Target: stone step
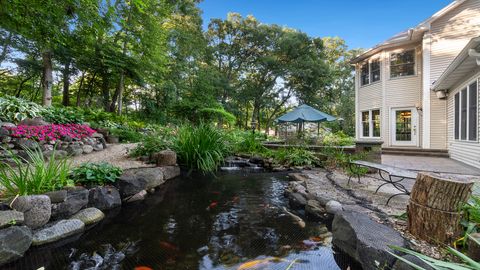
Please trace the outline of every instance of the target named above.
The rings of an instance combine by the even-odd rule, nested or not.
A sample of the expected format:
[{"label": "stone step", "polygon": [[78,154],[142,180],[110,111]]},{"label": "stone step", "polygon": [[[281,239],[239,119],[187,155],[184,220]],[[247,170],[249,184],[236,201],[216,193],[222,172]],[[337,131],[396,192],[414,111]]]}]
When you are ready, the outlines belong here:
[{"label": "stone step", "polygon": [[449,154],[447,150],[439,149],[423,149],[401,148],[382,148],[382,154],[391,155],[397,155],[418,156],[439,157],[449,157]]}]

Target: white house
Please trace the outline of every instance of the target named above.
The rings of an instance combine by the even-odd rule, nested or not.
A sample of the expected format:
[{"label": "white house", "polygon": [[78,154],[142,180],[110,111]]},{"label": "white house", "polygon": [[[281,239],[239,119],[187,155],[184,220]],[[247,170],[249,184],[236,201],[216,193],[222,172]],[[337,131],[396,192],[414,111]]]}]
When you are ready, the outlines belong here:
[{"label": "white house", "polygon": [[416,26],[396,35],[355,58],[352,62],[355,66],[356,74],[356,139],[363,141],[383,141],[382,147],[387,151],[391,151],[408,149],[412,151],[445,153],[460,161],[480,168],[479,114],[478,103],[479,98],[480,58],[480,0],[457,0]]}]

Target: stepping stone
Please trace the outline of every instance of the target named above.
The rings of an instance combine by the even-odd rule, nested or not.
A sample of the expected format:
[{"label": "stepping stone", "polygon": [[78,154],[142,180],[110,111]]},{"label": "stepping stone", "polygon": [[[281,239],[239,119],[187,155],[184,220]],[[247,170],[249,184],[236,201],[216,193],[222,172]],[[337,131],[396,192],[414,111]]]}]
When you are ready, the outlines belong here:
[{"label": "stepping stone", "polygon": [[32,245],[35,246],[42,245],[60,240],[84,231],[85,224],[81,220],[77,219],[70,219],[68,220],[62,220],[56,223],[49,227],[44,228],[39,230],[34,233]]},{"label": "stepping stone", "polygon": [[81,221],[86,225],[88,225],[96,223],[102,220],[105,216],[105,214],[100,210],[96,208],[92,207],[81,210],[70,218],[73,219],[77,219]]}]

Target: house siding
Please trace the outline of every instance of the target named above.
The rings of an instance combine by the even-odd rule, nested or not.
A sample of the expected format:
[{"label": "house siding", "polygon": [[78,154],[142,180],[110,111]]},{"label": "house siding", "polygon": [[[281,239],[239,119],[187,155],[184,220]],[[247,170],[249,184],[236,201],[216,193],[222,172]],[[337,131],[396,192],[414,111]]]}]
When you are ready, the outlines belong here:
[{"label": "house siding", "polygon": [[480,0],[468,0],[433,22],[431,25],[431,58],[430,77],[431,83],[435,82],[466,45],[472,38],[480,36]]},{"label": "house siding", "polygon": [[[364,86],[360,86],[359,77],[360,71],[358,66],[356,70],[357,104],[356,122],[357,120],[357,139],[367,139],[379,140],[378,138],[362,138],[360,133],[361,129],[361,112],[374,109],[380,109],[381,117],[381,135],[380,139],[384,142],[383,146],[392,146],[391,135],[391,127],[390,116],[392,108],[415,107],[415,104],[421,102],[422,76],[422,63],[421,46],[417,45],[411,45],[409,46],[401,47],[381,52],[371,58],[376,58],[380,57],[381,63],[381,80],[372,84]],[[390,72],[389,65],[390,53],[396,52],[410,49],[416,49],[416,74],[413,76],[394,78],[390,79]],[[417,133],[419,133],[418,142],[421,145],[422,123],[420,114],[417,129]]]},{"label": "house siding", "polygon": [[[408,46],[410,47],[405,47],[387,51],[386,56],[387,67],[385,69],[385,73],[387,80],[385,86],[385,111],[387,112],[385,115],[385,122],[388,126],[387,127],[385,136],[386,138],[387,146],[393,146],[392,137],[393,132],[392,130],[391,110],[397,108],[411,107],[415,108],[416,103],[421,103],[422,93],[422,53],[421,46],[414,46],[416,47]],[[413,49],[414,47],[416,50],[416,73],[414,76],[394,78],[390,79],[390,71],[389,66],[390,54],[397,51]],[[417,130],[418,138],[418,145],[421,145],[422,124],[421,113],[418,116]]]},{"label": "house siding", "polygon": [[[468,0],[463,3],[432,23],[430,28],[431,40],[430,73],[430,85],[435,82],[457,56],[459,53],[471,39],[480,35],[480,0]],[[447,139],[447,130],[448,128],[446,119],[447,101],[436,98],[435,94],[431,92],[430,107],[430,148],[444,149],[448,148]]]},{"label": "house siding", "polygon": [[[457,85],[454,89],[456,90],[450,92],[448,96],[447,103],[447,115],[448,123],[447,128],[448,132],[448,145],[449,151],[451,158],[476,167],[480,168],[480,142],[477,140],[476,142],[455,140],[454,135],[454,98],[455,94],[459,92],[463,88],[470,83],[476,79],[480,79],[480,72],[477,72],[474,76],[470,76],[468,79],[462,80],[461,84]],[[477,120],[478,121],[477,127],[479,127],[480,121],[480,111],[477,107]],[[477,129],[477,139],[480,135],[480,129]],[[480,103],[480,95],[477,96]]]}]

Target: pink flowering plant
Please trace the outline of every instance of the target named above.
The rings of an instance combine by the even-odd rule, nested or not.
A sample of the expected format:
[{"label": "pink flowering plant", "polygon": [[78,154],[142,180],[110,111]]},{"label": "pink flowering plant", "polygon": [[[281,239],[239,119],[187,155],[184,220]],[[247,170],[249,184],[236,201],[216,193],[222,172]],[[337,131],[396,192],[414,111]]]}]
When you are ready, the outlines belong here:
[{"label": "pink flowering plant", "polygon": [[24,138],[31,139],[39,141],[55,141],[64,139],[66,137],[79,140],[87,137],[91,137],[96,131],[91,128],[87,125],[77,124],[48,124],[50,125],[38,126],[32,126],[20,125],[13,127],[7,128],[11,131],[12,137],[20,138]]}]

